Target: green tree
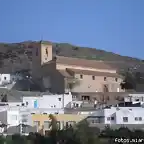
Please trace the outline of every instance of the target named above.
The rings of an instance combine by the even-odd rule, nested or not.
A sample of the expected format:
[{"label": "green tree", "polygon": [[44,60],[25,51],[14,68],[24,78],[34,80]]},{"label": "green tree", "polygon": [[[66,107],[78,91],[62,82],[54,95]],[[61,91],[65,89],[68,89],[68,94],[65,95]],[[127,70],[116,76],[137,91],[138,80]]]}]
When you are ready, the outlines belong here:
[{"label": "green tree", "polygon": [[80,85],[80,80],[77,79],[72,77],[73,78],[66,78],[65,81],[65,87],[70,91],[72,91],[73,87],[74,89],[75,87]]},{"label": "green tree", "polygon": [[128,71],[123,74],[124,75],[124,79],[122,83],[121,84],[121,88],[124,89],[128,90],[135,89],[136,85],[135,77],[132,72],[130,72]]},{"label": "green tree", "polygon": [[13,136],[12,134],[12,144],[26,144],[27,142],[26,137],[24,136],[22,136],[18,134],[14,134]]},{"label": "green tree", "polygon": [[51,128],[51,130],[57,130],[58,129],[57,124],[57,120],[55,116],[51,114],[50,113],[49,117],[51,121],[49,128],[50,126]]},{"label": "green tree", "polygon": [[95,144],[97,137],[97,136],[94,132],[92,128],[90,128],[88,123],[87,120],[83,120],[80,124],[77,125],[76,130],[76,134],[75,134],[77,138],[76,138],[80,143],[81,144]]},{"label": "green tree", "polygon": [[[121,82],[121,87],[122,89],[131,90],[136,90],[137,91],[139,89],[140,91],[141,88],[138,88],[140,85],[144,86],[144,73],[137,71],[134,69],[129,69],[121,73],[124,77],[124,79],[122,83]],[[142,86],[142,90],[143,88]]]},{"label": "green tree", "polygon": [[0,144],[5,144],[6,140],[3,136],[0,136]]}]

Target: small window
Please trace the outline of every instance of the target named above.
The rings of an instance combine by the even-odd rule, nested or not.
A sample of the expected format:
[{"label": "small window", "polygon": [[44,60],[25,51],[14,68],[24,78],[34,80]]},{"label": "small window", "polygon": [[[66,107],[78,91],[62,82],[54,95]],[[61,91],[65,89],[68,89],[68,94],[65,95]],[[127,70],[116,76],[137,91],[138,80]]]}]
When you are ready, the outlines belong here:
[{"label": "small window", "polygon": [[38,126],[36,127],[40,126],[40,121],[35,121],[33,122],[34,126]]},{"label": "small window", "polygon": [[42,114],[47,115],[47,113],[44,113]]},{"label": "small window", "polygon": [[115,78],[116,83],[118,80],[118,78]]},{"label": "small window", "polygon": [[24,106],[24,103],[22,103],[22,106]]},{"label": "small window", "polygon": [[139,99],[135,99],[135,101],[139,101]]},{"label": "small window", "polygon": [[139,117],[139,121],[142,121],[142,117]]},{"label": "small window", "polygon": [[48,47],[47,49],[46,47],[45,52],[48,58]]},{"label": "small window", "polygon": [[135,121],[138,121],[138,117],[135,117]]},{"label": "small window", "polygon": [[95,76],[92,76],[92,80],[95,80]]},{"label": "small window", "polygon": [[60,129],[61,128],[60,121],[57,121],[57,128]]},{"label": "small window", "polygon": [[4,80],[6,80],[6,77],[4,77]]},{"label": "small window", "polygon": [[128,117],[123,117],[123,122],[128,122]]},{"label": "small window", "polygon": [[72,98],[77,98],[77,96],[72,95]]},{"label": "small window", "polygon": [[77,109],[79,106],[79,104],[76,104]]},{"label": "small window", "polygon": [[108,80],[106,79],[108,78],[104,77],[104,81]]},{"label": "small window", "polygon": [[112,119],[109,117],[107,117],[107,121],[110,121]]},{"label": "small window", "polygon": [[59,101],[61,101],[61,98],[58,98]]},{"label": "small window", "polygon": [[44,129],[49,129],[51,122],[49,121],[44,121]]},{"label": "small window", "polygon": [[114,117],[111,117],[111,120],[114,120]]},{"label": "small window", "polygon": [[26,105],[28,105],[28,102],[26,102]]},{"label": "small window", "polygon": [[83,75],[80,75],[80,79],[83,79]]},{"label": "small window", "polygon": [[36,113],[31,113],[31,115],[34,115]]}]

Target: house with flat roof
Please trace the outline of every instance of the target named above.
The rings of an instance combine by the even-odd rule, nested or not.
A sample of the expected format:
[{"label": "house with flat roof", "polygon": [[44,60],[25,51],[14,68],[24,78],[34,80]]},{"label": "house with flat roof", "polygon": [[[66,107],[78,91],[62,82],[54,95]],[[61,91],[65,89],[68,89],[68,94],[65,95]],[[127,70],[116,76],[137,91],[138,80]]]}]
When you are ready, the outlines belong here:
[{"label": "house with flat roof", "polygon": [[[72,126],[78,123],[86,118],[88,116],[85,114],[81,115],[73,114],[57,114],[53,115],[57,122],[58,129],[62,129],[66,127],[66,126],[70,126],[70,125]],[[38,131],[42,129],[45,131],[48,130],[50,130],[51,118],[50,120],[49,115],[39,114],[34,114],[36,115],[32,115],[32,117],[33,125],[31,126],[36,126]]]},{"label": "house with flat roof", "polygon": [[118,124],[122,125],[137,124],[144,124],[144,106],[140,103],[125,102],[121,103],[114,105],[105,106],[104,108],[100,108],[95,111],[92,115],[88,116],[87,120],[88,120],[91,125],[98,124],[96,123],[105,124],[115,125]]}]

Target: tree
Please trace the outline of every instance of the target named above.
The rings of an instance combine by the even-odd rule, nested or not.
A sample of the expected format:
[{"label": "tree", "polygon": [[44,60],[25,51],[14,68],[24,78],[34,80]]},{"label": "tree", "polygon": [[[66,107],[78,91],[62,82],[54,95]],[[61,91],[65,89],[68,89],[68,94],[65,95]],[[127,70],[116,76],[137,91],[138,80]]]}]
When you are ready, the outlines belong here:
[{"label": "tree", "polygon": [[57,143],[57,130],[58,132],[57,124],[57,120],[55,116],[51,114],[50,113],[49,117],[51,121],[50,127],[51,127],[50,135],[52,143],[55,144]]},{"label": "tree", "polygon": [[80,80],[79,80],[76,78],[72,78],[74,77],[70,78],[66,78],[65,81],[65,87],[71,91],[72,91],[73,88],[79,85],[80,85]]},{"label": "tree", "polygon": [[51,121],[49,128],[50,126],[51,128],[51,130],[57,130],[57,120],[55,116],[51,114],[50,113],[49,117]]},{"label": "tree", "polygon": [[134,75],[132,73],[128,72],[127,71],[124,75],[124,79],[122,83],[120,84],[122,89],[128,89],[126,90],[135,89],[135,82]]},{"label": "tree", "polygon": [[25,144],[26,142],[26,141],[25,137],[24,137],[19,134],[15,134],[13,135],[12,136],[12,144]]},{"label": "tree", "polygon": [[140,85],[144,85],[144,73],[137,71],[134,69],[129,69],[125,71],[126,72],[121,73],[124,77],[124,79],[122,83],[120,84],[122,89],[131,90],[137,90],[138,86]]},{"label": "tree", "polygon": [[97,136],[91,127],[89,127],[89,122],[88,124],[87,120],[84,120],[78,124],[76,128],[76,135],[75,133],[77,141],[81,142],[79,143],[82,144],[94,144],[96,141]]},{"label": "tree", "polygon": [[0,136],[0,144],[5,144],[6,140],[3,136]]}]

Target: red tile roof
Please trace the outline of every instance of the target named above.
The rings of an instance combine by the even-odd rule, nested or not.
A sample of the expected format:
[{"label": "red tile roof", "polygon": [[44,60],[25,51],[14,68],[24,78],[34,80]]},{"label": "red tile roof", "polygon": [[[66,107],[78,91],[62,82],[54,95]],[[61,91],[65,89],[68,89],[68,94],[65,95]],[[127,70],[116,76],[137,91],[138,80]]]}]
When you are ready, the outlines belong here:
[{"label": "red tile roof", "polygon": [[94,71],[85,70],[75,69],[65,69],[70,73],[82,74],[87,75],[100,76],[114,77],[122,77],[116,73],[100,72]]},{"label": "red tile roof", "polygon": [[103,61],[89,60],[76,58],[66,57],[61,56],[57,56],[56,58],[56,62],[62,64],[72,65],[77,66],[86,67],[100,69],[101,69],[115,70],[117,69],[113,67],[109,64],[107,64]]}]

